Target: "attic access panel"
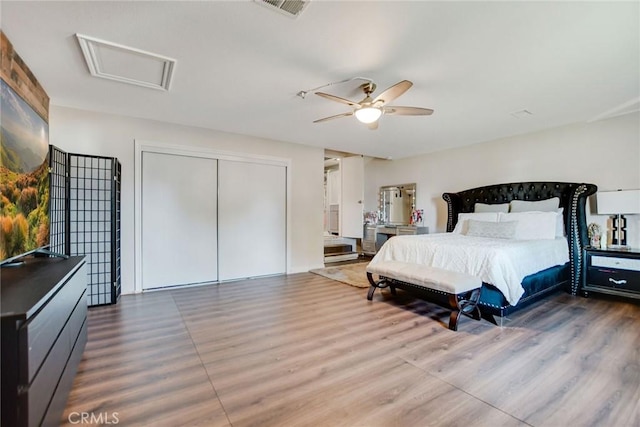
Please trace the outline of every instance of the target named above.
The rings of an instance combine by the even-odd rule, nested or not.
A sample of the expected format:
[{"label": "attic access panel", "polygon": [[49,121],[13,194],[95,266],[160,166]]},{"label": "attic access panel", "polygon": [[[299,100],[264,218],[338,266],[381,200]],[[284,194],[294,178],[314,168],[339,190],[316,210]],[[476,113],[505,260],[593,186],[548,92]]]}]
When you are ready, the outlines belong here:
[{"label": "attic access panel", "polygon": [[165,56],[76,33],[76,35],[89,70],[92,76],[149,88],[168,91],[172,81],[176,60]]}]

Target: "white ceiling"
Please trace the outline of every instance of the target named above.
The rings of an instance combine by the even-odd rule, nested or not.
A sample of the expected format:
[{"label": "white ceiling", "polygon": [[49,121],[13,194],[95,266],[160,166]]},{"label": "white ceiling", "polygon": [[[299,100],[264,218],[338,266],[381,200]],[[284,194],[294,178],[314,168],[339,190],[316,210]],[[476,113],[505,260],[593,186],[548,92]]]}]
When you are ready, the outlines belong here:
[{"label": "white ceiling", "polygon": [[[391,1],[381,2],[313,0],[295,20],[250,1],[164,2],[15,2],[1,1],[1,28],[51,97],[51,104],[164,121],[304,144],[372,156],[400,158],[605,117],[636,109],[640,98],[640,2],[418,2]],[[177,59],[171,89],[167,92],[91,77],[74,34],[78,33]],[[382,116],[378,131],[371,131],[351,117],[315,124],[312,120],[349,111],[349,107],[309,94],[305,99],[295,96],[300,91],[355,77],[371,78],[379,86],[375,94],[403,79],[411,80],[415,86],[391,104],[434,108],[434,115],[423,117]],[[359,101],[358,80],[322,90]],[[510,114],[525,109],[534,114],[523,119]]]}]

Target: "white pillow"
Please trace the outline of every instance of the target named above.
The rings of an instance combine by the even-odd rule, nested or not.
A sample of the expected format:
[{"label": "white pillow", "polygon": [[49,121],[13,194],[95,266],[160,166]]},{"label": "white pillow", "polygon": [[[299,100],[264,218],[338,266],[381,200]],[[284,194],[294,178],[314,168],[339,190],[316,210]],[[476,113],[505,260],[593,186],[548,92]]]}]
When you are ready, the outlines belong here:
[{"label": "white pillow", "polygon": [[559,203],[560,201],[558,197],[554,197],[549,199],[537,201],[532,201],[512,200],[510,203],[510,212],[527,212],[531,211],[550,212],[556,212],[559,207]]},{"label": "white pillow", "polygon": [[514,239],[526,240],[555,239],[556,235],[557,221],[558,212],[535,212],[499,213],[499,222],[518,221]]},{"label": "white pillow", "polygon": [[517,221],[501,222],[480,221],[472,219],[466,220],[468,229],[466,235],[469,236],[483,237],[501,239],[513,239],[516,233]]},{"label": "white pillow", "polygon": [[566,234],[564,222],[564,218],[563,211],[564,213],[564,208],[558,208],[557,212],[556,229],[556,237],[564,237]]},{"label": "white pillow", "polygon": [[498,212],[487,212],[483,213],[462,213],[458,214],[458,221],[452,233],[462,234],[466,234],[467,230],[467,226],[466,221],[469,219],[473,219],[481,221],[498,222]]},{"label": "white pillow", "polygon": [[505,212],[505,213],[509,211],[509,203],[499,204],[493,204],[475,203],[474,208],[474,213],[495,212]]}]

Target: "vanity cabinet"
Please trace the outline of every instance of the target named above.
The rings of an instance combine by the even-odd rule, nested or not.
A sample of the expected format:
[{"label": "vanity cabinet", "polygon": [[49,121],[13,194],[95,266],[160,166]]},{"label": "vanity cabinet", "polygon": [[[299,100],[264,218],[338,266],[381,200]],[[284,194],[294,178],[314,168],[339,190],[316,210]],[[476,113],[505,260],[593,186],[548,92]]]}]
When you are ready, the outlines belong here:
[{"label": "vanity cabinet", "polygon": [[428,227],[403,226],[398,226],[397,229],[396,235],[411,235],[424,234],[428,234]]},{"label": "vanity cabinet", "polygon": [[371,255],[375,254],[380,248],[390,237],[404,235],[409,235],[428,234],[428,227],[406,226],[391,226],[379,225],[365,224],[364,229],[362,243],[363,252],[366,254]]},{"label": "vanity cabinet", "polygon": [[374,255],[377,251],[376,246],[376,230],[377,226],[372,224],[365,224],[363,230],[362,249],[364,254],[370,255]]},{"label": "vanity cabinet", "polygon": [[2,339],[1,357],[2,378],[1,426],[58,426],[87,340],[87,270],[84,257],[72,257],[68,259],[54,258],[41,258],[27,259],[25,263],[17,267],[3,268],[0,295],[2,299]]}]

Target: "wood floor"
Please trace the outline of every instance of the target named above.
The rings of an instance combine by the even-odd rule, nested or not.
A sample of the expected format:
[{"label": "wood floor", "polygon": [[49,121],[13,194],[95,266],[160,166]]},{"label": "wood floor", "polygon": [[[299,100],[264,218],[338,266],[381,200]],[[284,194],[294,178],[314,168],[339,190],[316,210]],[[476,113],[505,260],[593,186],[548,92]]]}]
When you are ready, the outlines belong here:
[{"label": "wood floor", "polygon": [[387,291],[377,292],[372,302],[366,301],[366,289],[355,288],[309,273],[121,297],[119,304],[89,310],[89,340],[61,423],[75,426],[83,413],[92,415],[94,424],[173,426],[413,426],[640,426],[640,304],[558,294],[512,318],[504,328],[462,317],[457,333],[447,329],[448,311],[401,293],[393,299]]}]

